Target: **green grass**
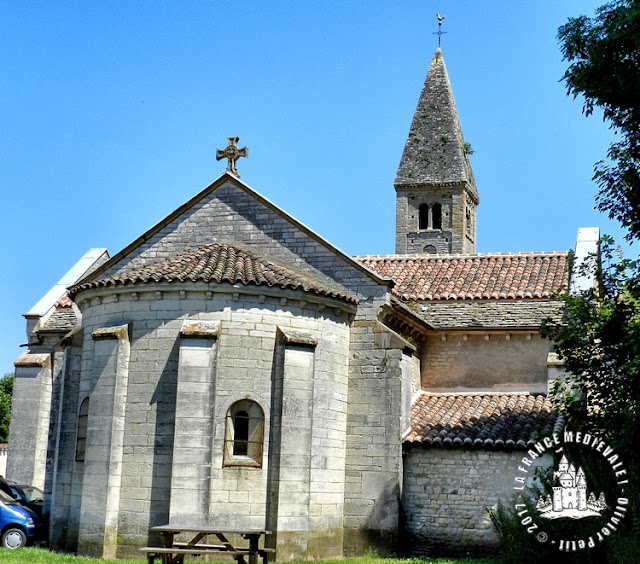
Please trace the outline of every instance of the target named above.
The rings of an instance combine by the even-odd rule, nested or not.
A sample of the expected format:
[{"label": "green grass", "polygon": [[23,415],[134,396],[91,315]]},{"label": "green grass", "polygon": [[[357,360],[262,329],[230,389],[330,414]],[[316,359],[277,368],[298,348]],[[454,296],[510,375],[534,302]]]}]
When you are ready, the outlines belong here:
[{"label": "green grass", "polygon": [[3,564],[95,564],[99,562],[104,563],[108,562],[115,564],[146,564],[146,559],[107,560],[103,560],[85,557],[80,557],[67,554],[55,553],[39,548],[30,547],[11,550],[0,548],[0,562]]},{"label": "green grass", "polygon": [[[326,560],[316,561],[325,564],[426,564],[424,563],[433,564],[497,564],[498,560],[486,559],[471,559],[467,558],[459,559],[449,559],[445,558],[431,559],[417,559],[419,558],[406,559],[394,557],[382,557],[370,555],[358,558],[350,558],[335,560]],[[299,561],[292,564],[307,564],[309,562]]]},{"label": "green grass", "polygon": [[[40,548],[25,548],[14,550],[0,549],[0,563],[5,564],[94,564],[98,562],[114,564],[146,564],[146,559],[101,560],[97,559],[50,552]],[[329,560],[317,561],[326,564],[423,564],[427,562],[431,564],[495,564],[497,560],[485,559],[478,560],[470,559],[430,559],[426,560],[416,559],[386,558],[374,556],[366,556],[361,558],[351,558],[340,560]],[[193,560],[190,562],[197,562],[200,560]],[[300,562],[296,564],[304,564]]]}]

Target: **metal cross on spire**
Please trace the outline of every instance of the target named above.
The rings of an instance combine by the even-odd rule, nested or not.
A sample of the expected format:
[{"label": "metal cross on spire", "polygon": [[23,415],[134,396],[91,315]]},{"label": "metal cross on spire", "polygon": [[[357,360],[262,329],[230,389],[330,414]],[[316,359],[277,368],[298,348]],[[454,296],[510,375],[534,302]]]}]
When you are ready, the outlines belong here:
[{"label": "metal cross on spire", "polygon": [[448,33],[442,31],[442,22],[446,17],[446,15],[443,15],[437,14],[438,24],[438,30],[437,32],[433,32],[433,34],[438,35],[438,48],[442,47],[441,46],[441,37],[442,35]]},{"label": "metal cross on spire", "polygon": [[216,149],[216,160],[220,160],[224,158],[228,160],[226,171],[240,178],[240,176],[236,168],[236,161],[241,157],[248,158],[248,147],[238,148],[236,143],[239,141],[239,137],[230,137],[228,138],[229,145],[224,150]]}]

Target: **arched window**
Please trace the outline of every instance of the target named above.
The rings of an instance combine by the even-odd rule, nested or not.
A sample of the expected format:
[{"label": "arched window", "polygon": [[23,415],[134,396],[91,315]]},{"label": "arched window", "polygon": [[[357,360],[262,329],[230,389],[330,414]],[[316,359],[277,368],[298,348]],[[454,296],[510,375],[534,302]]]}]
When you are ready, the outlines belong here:
[{"label": "arched window", "polygon": [[428,229],[429,225],[428,214],[429,216],[429,208],[427,204],[420,204],[418,209],[419,213],[419,229]]},{"label": "arched window", "polygon": [[426,245],[423,250],[424,250],[424,253],[429,254],[435,254],[437,253],[437,249],[436,248],[434,245]]},{"label": "arched window", "polygon": [[432,229],[442,229],[442,205],[437,203],[432,206]]},{"label": "arched window", "polygon": [[245,399],[238,401],[231,405],[226,414],[225,439],[223,466],[243,466],[262,467],[264,434],[264,413],[259,404],[251,400]]},{"label": "arched window", "polygon": [[78,414],[77,430],[76,451],[75,461],[85,461],[85,456],[87,435],[89,406],[89,398],[85,398],[81,404]]}]

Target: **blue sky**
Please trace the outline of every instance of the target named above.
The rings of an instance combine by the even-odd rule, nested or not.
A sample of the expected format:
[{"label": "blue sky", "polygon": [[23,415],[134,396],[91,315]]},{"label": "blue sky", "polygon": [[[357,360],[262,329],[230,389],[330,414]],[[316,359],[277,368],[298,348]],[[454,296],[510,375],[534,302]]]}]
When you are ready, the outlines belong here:
[{"label": "blue sky", "polygon": [[501,252],[566,250],[573,247],[578,226],[596,226],[622,240],[618,226],[593,210],[596,188],[591,180],[593,163],[603,157],[612,135],[599,117],[583,118],[580,101],[567,98],[560,80],[564,70],[556,38],[557,28],[570,16],[592,12],[600,2],[568,0],[554,2],[442,1],[212,1],[48,2],[0,0],[0,182],[3,210],[0,291],[6,301],[0,319],[0,375],[11,370],[25,340],[23,315],[90,247],[106,247],[112,255],[218,177],[226,166],[215,160],[215,148],[224,148],[228,136],[240,136],[240,146],[249,145],[251,156],[238,162],[242,180],[350,255],[394,253],[395,207],[394,178],[427,67],[437,45],[437,13],[446,14],[442,47],[465,137],[476,152],[471,158],[481,200],[478,210],[478,252]]}]

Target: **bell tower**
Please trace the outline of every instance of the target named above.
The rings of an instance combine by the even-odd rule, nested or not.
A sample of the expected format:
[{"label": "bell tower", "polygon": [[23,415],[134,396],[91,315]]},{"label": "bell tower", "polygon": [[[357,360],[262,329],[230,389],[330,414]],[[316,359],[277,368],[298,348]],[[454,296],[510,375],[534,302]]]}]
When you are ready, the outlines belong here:
[{"label": "bell tower", "polygon": [[469,160],[470,146],[464,139],[442,53],[439,47],[433,57],[417,105],[394,183],[396,191],[396,253],[472,254],[476,252],[476,208],[480,201]]}]

